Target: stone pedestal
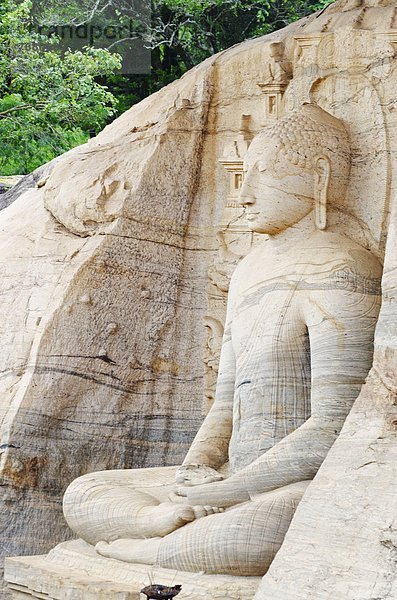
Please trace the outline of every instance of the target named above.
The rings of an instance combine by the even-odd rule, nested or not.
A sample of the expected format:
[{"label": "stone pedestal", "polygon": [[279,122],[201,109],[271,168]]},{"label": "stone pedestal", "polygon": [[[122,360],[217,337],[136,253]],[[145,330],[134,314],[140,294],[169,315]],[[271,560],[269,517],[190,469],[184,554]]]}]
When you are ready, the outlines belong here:
[{"label": "stone pedestal", "polygon": [[6,559],[5,579],[14,599],[22,600],[30,597],[51,600],[143,600],[144,596],[139,591],[151,582],[167,585],[182,584],[182,591],[178,596],[178,600],[252,600],[260,582],[261,577],[238,577],[174,571],[146,565],[128,564],[99,556],[92,547],[80,540],[58,544],[48,555],[10,558]]}]

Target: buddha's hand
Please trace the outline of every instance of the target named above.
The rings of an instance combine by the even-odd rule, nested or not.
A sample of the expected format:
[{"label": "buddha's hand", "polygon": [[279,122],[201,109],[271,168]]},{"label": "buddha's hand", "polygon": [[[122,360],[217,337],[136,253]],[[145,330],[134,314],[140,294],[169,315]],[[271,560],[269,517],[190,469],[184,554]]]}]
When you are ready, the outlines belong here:
[{"label": "buddha's hand", "polygon": [[183,486],[190,487],[220,481],[224,479],[220,473],[214,469],[206,465],[200,464],[190,464],[188,465],[182,465],[177,469],[175,481],[178,486]]},{"label": "buddha's hand", "polygon": [[232,478],[220,481],[188,488],[179,488],[177,493],[184,495],[188,504],[196,505],[208,505],[226,508],[245,502],[249,501],[250,497],[243,485],[236,481]]}]

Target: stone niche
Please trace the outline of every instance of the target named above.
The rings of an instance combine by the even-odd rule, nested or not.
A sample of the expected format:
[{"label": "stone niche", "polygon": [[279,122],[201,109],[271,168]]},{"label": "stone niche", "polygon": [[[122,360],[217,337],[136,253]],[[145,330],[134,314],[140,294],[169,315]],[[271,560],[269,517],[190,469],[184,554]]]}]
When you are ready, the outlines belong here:
[{"label": "stone niche", "polygon": [[[397,46],[396,4],[388,0],[341,1],[272,35],[246,42],[202,63],[179,80],[132,108],[86,145],[73,150],[47,167],[38,187],[23,190],[0,214],[0,244],[2,260],[0,419],[2,554],[7,557],[6,566],[4,598],[95,599],[138,600],[140,588],[153,578],[165,584],[182,583],[180,598],[238,600],[388,600],[397,598],[395,559],[397,544],[397,363],[396,256]],[[264,578],[192,574],[128,564],[101,557],[85,542],[73,541],[62,515],[62,498],[67,485],[78,476],[96,470],[179,465],[214,398],[229,283],[234,267],[259,241],[248,229],[237,196],[244,179],[243,159],[257,131],[307,102],[317,105],[349,125],[353,155],[352,173],[341,228],[356,222],[355,238],[384,264],[382,305],[376,330],[373,368],[338,438],[300,504],[282,546]]]}]

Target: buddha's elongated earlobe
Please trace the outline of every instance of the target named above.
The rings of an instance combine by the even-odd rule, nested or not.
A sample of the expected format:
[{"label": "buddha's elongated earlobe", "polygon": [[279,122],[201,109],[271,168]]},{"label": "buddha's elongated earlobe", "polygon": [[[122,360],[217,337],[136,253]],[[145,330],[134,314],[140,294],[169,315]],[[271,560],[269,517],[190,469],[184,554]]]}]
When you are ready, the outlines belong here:
[{"label": "buddha's elongated earlobe", "polygon": [[330,162],[328,158],[324,156],[320,156],[316,158],[315,169],[314,195],[315,203],[314,211],[315,213],[315,224],[318,230],[322,230],[326,229],[327,223],[327,211],[328,191],[330,178],[331,168]]}]

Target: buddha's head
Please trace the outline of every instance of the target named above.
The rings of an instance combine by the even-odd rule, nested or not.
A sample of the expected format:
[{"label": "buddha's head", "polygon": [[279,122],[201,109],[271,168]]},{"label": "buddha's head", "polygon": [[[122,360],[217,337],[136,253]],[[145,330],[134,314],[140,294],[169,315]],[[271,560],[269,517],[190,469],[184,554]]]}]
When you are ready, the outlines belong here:
[{"label": "buddha's head", "polygon": [[345,125],[339,120],[317,106],[306,104],[283,119],[261,131],[254,139],[245,157],[245,176],[240,195],[240,202],[246,209],[246,214],[249,226],[252,231],[274,235],[296,224],[313,211],[317,228],[325,230],[327,219],[327,210],[329,206],[341,204],[345,196],[350,174],[350,149],[349,138]]}]

